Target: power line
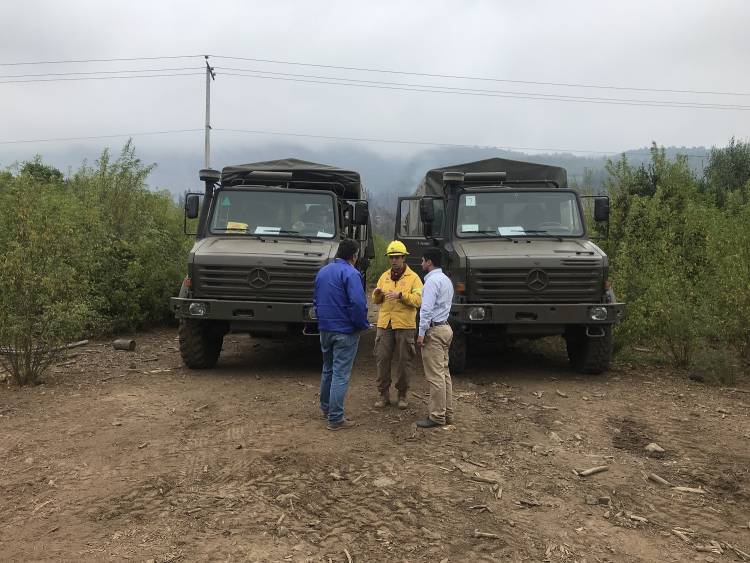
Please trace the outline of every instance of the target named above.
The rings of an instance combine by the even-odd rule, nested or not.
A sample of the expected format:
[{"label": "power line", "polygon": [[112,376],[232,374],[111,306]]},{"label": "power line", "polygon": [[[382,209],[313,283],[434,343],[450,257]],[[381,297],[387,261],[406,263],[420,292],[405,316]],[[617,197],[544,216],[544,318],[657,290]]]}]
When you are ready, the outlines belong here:
[{"label": "power line", "polygon": [[[274,64],[343,70],[386,74],[420,76],[424,77],[482,81],[573,88],[582,88],[631,91],[689,94],[717,95],[728,96],[750,96],[749,92],[740,92],[709,90],[643,87],[582,83],[571,83],[531,80],[508,79],[495,77],[438,73],[430,73],[389,69],[324,64],[276,59],[231,56],[215,54],[209,56],[219,59],[247,61]],[[139,57],[101,58],[36,61],[21,61],[0,63],[0,67],[7,66],[41,65],[120,62],[199,58],[204,58],[205,54]]]},{"label": "power line", "polygon": [[655,92],[666,93],[701,94],[735,96],[750,96],[750,93],[742,92],[715,91],[684,89],[664,89],[645,87],[633,87],[579,83],[565,83],[506,79],[491,77],[464,75],[442,74],[361,67],[355,67],[309,63],[304,62],[281,60],[244,57],[236,57],[220,55],[209,55],[215,58],[220,59],[237,60],[266,63],[343,70],[389,74],[419,76],[426,77],[498,82],[534,85],[583,88]]},{"label": "power line", "polygon": [[189,58],[204,57],[204,55],[186,55],[164,56],[142,57],[120,58],[81,59],[75,60],[32,61],[24,62],[16,62],[0,63],[0,66],[12,66],[35,65],[58,64],[72,64],[81,63],[104,62],[114,62],[137,61],[175,59],[182,59]]},{"label": "power line", "polygon": [[0,141],[0,145],[21,144],[33,143],[66,141],[89,140],[112,138],[133,137],[156,135],[192,132],[201,132],[204,130],[202,129],[190,129],[170,130],[152,131],[148,132],[130,133],[103,135],[96,135],[76,137],[47,138],[41,139],[13,140]]},{"label": "power line", "polygon": [[287,81],[312,84],[320,84],[401,91],[435,93],[516,99],[537,100],[584,103],[652,107],[673,108],[702,109],[731,110],[745,111],[750,110],[750,106],[712,104],[684,103],[678,102],[670,103],[652,102],[618,101],[614,98],[610,101],[572,97],[558,96],[543,94],[526,94],[484,93],[477,91],[464,91],[448,90],[436,87],[416,85],[406,86],[395,86],[349,82],[330,80],[318,80],[256,74],[255,75],[224,72],[222,76],[266,79],[267,80]]},{"label": "power line", "polygon": [[192,70],[203,70],[202,67],[179,67],[175,68],[137,69],[102,71],[75,71],[59,73],[44,73],[30,74],[8,75],[0,75],[0,80],[10,78],[27,78],[56,77],[60,76],[62,77],[76,75],[118,74],[145,72],[166,72]]},{"label": "power line", "polygon": [[[684,102],[669,100],[649,100],[577,96],[511,91],[464,88],[436,85],[377,81],[328,76],[275,72],[253,69],[249,69],[222,67],[215,68],[220,71],[235,71],[241,73],[256,73],[251,75],[228,72],[224,74],[231,76],[243,76],[263,78],[267,75],[322,80],[332,80],[343,85],[354,85],[399,86],[423,89],[422,91],[441,91],[468,94],[498,94],[518,96],[528,96],[532,99],[548,99],[558,101],[581,101],[626,103],[671,107],[675,106],[680,107],[716,109],[732,109],[749,110],[750,106],[735,104],[726,104],[691,102]],[[327,85],[331,82],[322,82]]]},{"label": "power line", "polygon": [[0,80],[0,84],[13,84],[22,83],[45,82],[74,81],[103,80],[133,79],[142,78],[157,78],[170,77],[203,75],[203,72],[192,72],[190,73],[179,73],[159,74],[143,75],[121,76],[106,76],[102,77],[88,76],[84,77],[54,78],[27,79],[17,80]]}]

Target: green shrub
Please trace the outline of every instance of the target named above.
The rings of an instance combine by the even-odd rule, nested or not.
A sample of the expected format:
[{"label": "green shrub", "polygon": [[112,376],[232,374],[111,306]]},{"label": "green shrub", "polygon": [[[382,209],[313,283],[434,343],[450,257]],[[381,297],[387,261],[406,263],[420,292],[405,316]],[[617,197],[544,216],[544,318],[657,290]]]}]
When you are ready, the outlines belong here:
[{"label": "green shrub", "polygon": [[374,234],[374,241],[375,255],[370,263],[367,274],[367,282],[374,285],[378,280],[382,273],[389,269],[390,265],[385,254],[388,242],[385,238],[377,234]]},{"label": "green shrub", "polygon": [[[739,189],[723,190],[716,186],[706,189],[690,170],[686,157],[668,161],[661,150],[653,149],[651,166],[633,170],[624,158],[608,167],[611,175],[609,186],[613,205],[610,238],[604,245],[610,257],[612,278],[618,297],[629,304],[627,317],[617,331],[619,347],[638,344],[656,347],[670,358],[675,366],[686,368],[695,365],[697,354],[707,358],[707,349],[723,349],[731,356],[750,350],[750,235],[746,229],[750,216],[750,206]],[[720,207],[712,193],[725,193]]]},{"label": "green shrub", "polygon": [[161,324],[170,319],[169,297],[176,294],[184,272],[186,256],[192,241],[183,235],[183,212],[168,193],[151,191],[145,182],[152,167],[143,164],[136,156],[132,144],[128,142],[115,160],[105,150],[92,168],[84,164],[69,180],[37,158],[20,166],[16,176],[9,171],[0,174],[0,239],[0,343],[0,359],[19,384],[32,383],[54,361],[63,342],[73,340],[85,334],[129,330]]},{"label": "green shrub", "polygon": [[712,385],[732,386],[736,384],[736,375],[737,369],[729,349],[717,349],[709,347],[702,347],[694,357],[689,367],[691,379],[697,380]]},{"label": "green shrub", "polygon": [[63,342],[76,339],[85,329],[93,315],[92,302],[89,297],[89,285],[82,259],[86,251],[85,234],[78,223],[76,213],[58,179],[50,178],[51,184],[29,175],[22,174],[12,182],[4,183],[0,205],[0,222],[4,227],[0,236],[3,252],[0,257],[0,361],[18,385],[35,383],[48,367],[58,359]]}]

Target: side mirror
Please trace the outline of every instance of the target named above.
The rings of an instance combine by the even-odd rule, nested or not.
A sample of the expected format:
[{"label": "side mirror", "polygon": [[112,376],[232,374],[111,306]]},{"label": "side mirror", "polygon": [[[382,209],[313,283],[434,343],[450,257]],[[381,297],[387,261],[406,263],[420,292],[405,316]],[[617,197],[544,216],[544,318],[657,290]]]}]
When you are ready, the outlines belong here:
[{"label": "side mirror", "polygon": [[369,211],[368,202],[360,201],[353,204],[353,223],[356,225],[366,225],[368,221],[369,217]]},{"label": "side mirror", "polygon": [[194,219],[198,217],[199,213],[200,199],[199,195],[195,194],[189,194],[186,199],[185,204],[185,216],[190,219]]},{"label": "side mirror", "polygon": [[422,198],[419,203],[420,220],[426,225],[431,225],[434,221],[435,217],[434,202],[432,198]]},{"label": "side mirror", "polygon": [[609,198],[599,197],[594,200],[594,221],[599,222],[603,222],[608,221],[609,217]]}]

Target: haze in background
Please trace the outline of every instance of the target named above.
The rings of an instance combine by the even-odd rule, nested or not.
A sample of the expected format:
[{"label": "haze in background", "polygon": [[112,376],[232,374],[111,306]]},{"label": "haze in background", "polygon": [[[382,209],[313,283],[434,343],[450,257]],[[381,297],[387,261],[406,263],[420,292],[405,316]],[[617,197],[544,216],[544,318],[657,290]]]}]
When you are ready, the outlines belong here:
[{"label": "haze in background", "polygon": [[[584,0],[575,4],[544,1],[518,3],[485,1],[343,2],[224,2],[164,1],[150,3],[34,0],[3,5],[4,35],[0,51],[0,63],[210,54],[218,76],[212,86],[213,166],[292,156],[360,169],[372,192],[409,191],[429,167],[490,156],[530,157],[545,163],[577,162],[570,171],[573,180],[587,167],[601,169],[602,156],[655,142],[668,146],[707,147],[726,144],[730,137],[746,138],[750,119],[747,109],[699,109],[695,107],[651,107],[655,104],[729,104],[750,109],[750,73],[746,73],[748,2],[731,0],[716,4],[694,1],[604,3]],[[131,133],[142,159],[159,164],[151,183],[177,193],[198,187],[197,170],[203,166],[204,78],[202,57],[142,61],[96,62],[59,65],[0,66],[0,99],[4,124],[0,132],[0,167],[39,155],[64,170],[96,157],[106,145],[117,151]],[[67,79],[87,76],[73,73],[148,69],[154,74],[189,74],[171,77],[7,83],[11,80],[39,80],[29,74],[59,73]],[[520,81],[524,83],[394,74],[228,59],[224,56]],[[364,142],[232,132],[227,129],[503,148],[521,151],[511,155],[496,149],[434,147],[427,144]],[[475,95],[407,91],[415,87],[475,89]],[[70,141],[15,143],[7,142],[120,134],[124,137]],[[315,83],[342,79],[366,80],[372,88]],[[641,88],[646,90],[569,87],[538,82]],[[552,95],[578,96],[576,103],[528,98]],[[653,92],[647,89],[688,90],[730,93]],[[139,133],[187,129],[197,131],[157,135]],[[549,154],[572,152],[584,160]]]}]

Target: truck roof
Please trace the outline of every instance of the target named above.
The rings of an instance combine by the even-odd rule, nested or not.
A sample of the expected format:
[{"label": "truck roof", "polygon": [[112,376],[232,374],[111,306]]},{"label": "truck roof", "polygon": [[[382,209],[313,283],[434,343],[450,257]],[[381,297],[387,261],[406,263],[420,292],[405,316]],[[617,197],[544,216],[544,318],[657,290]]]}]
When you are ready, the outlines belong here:
[{"label": "truck roof", "polygon": [[560,188],[567,188],[567,173],[565,169],[560,167],[521,161],[499,158],[491,158],[478,161],[441,167],[429,170],[418,186],[417,195],[443,195],[443,172],[451,171],[462,172],[507,172],[506,182],[510,183],[517,180],[532,181],[539,181],[539,187],[550,187],[542,183],[547,180],[556,182]]},{"label": "truck roof", "polygon": [[354,199],[362,198],[362,188],[360,176],[357,172],[328,165],[311,162],[293,158],[238,165],[227,166],[222,169],[221,178],[221,186],[233,186],[251,183],[255,185],[277,185],[279,181],[267,180],[260,180],[252,177],[249,173],[257,171],[278,172],[291,172],[294,187],[305,188],[320,188],[320,183],[343,186],[344,190],[343,197]]}]

